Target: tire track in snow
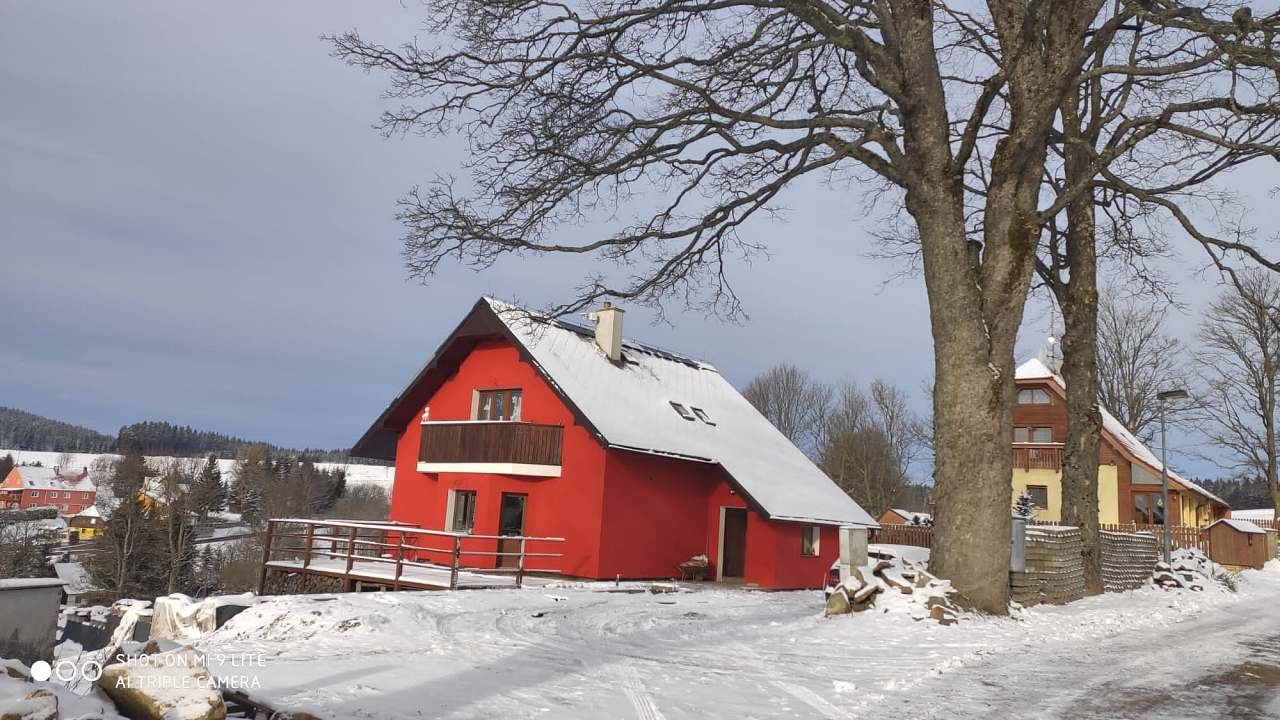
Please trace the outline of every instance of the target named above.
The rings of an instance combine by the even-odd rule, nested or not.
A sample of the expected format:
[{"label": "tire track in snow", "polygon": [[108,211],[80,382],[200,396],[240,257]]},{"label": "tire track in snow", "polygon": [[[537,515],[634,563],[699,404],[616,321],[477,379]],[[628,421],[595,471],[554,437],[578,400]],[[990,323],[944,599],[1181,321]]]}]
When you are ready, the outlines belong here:
[{"label": "tire track in snow", "polygon": [[[804,704],[828,720],[846,720],[853,716],[804,685],[767,677],[765,679],[768,684]],[[778,663],[773,663],[751,646],[743,643],[736,643],[733,651],[740,657],[748,658],[763,672],[768,665]]]},{"label": "tire track in snow", "polygon": [[615,673],[620,681],[624,693],[634,708],[640,720],[665,720],[665,717],[658,709],[652,695],[641,681],[639,674],[634,666],[628,663],[617,668]]}]

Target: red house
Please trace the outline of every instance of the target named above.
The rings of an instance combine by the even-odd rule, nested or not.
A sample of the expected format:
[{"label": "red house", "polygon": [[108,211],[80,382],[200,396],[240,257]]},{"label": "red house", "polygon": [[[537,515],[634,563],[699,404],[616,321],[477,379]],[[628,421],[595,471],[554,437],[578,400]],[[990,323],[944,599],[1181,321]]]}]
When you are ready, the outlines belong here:
[{"label": "red house", "polygon": [[427,528],[488,534],[564,537],[555,571],[565,575],[595,579],[673,577],[680,563],[705,554],[716,579],[778,589],[820,587],[839,550],[839,526],[876,527],[876,523],[707,363],[622,338],[623,310],[607,306],[593,314],[595,329],[541,317],[486,297],[478,302],[433,356],[353,448],[353,455],[396,460],[390,519]]},{"label": "red house", "polygon": [[96,503],[96,487],[90,479],[87,468],[79,472],[69,472],[57,467],[14,466],[0,483],[0,507],[8,509],[25,509],[35,507],[54,507],[61,516],[73,516]]}]

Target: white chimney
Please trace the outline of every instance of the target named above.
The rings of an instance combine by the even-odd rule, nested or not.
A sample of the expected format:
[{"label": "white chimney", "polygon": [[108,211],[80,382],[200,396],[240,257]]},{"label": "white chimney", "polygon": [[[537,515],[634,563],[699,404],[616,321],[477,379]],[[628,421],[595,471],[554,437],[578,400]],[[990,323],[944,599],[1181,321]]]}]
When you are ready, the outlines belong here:
[{"label": "white chimney", "polygon": [[623,321],[623,310],[612,306],[610,302],[605,302],[601,309],[590,314],[589,319],[595,322],[595,335],[596,343],[612,362],[620,362],[621,356]]}]

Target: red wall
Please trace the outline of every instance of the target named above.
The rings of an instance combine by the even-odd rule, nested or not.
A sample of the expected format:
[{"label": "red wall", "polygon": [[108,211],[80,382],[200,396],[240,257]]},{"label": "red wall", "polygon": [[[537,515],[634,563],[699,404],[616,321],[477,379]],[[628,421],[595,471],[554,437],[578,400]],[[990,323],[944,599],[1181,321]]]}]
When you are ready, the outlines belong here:
[{"label": "red wall", "polygon": [[[494,342],[477,346],[426,404],[432,420],[469,420],[474,389],[497,388],[522,388],[522,420],[565,426],[562,460],[563,475],[552,479],[486,474],[428,474],[416,472],[421,426],[421,407],[405,428],[397,446],[395,480],[392,493],[390,518],[394,520],[416,523],[427,529],[444,529],[449,489],[476,489],[475,535],[496,535],[501,492],[527,493],[525,528],[526,535],[564,537],[567,542],[530,545],[529,552],[562,552],[564,557],[529,561],[529,569],[550,567],[570,576],[599,577],[599,557],[604,451],[585,429],[574,424],[572,414],[530,365],[520,361],[517,350],[509,344]],[[473,541],[465,549],[493,550]],[[479,565],[478,555],[467,561]]]},{"label": "red wall", "polygon": [[[464,420],[470,418],[473,390],[491,388],[521,388],[523,421],[565,426],[561,477],[535,478],[489,474],[417,473],[421,407],[399,437],[390,518],[430,529],[445,529],[449,489],[476,490],[475,535],[496,535],[501,492],[527,493],[525,534],[564,537],[566,543],[530,545],[529,552],[561,552],[565,557],[528,561],[528,569],[548,569],[572,576],[591,578],[669,578],[678,575],[678,564],[697,554],[707,554],[714,569],[719,563],[720,507],[747,507],[717,466],[625,451],[605,451],[585,428],[575,424],[571,412],[510,344],[494,341],[478,345],[426,404],[432,420]],[[836,528],[823,528],[819,558],[801,557],[801,524],[768,521],[753,511],[748,515],[745,584],[781,589],[821,587],[827,570],[839,553]],[[495,542],[467,541],[465,550],[494,550]],[[494,560],[475,555],[465,560],[473,566],[493,566]],[[448,562],[444,553],[423,553],[433,561]],[[451,543],[441,538],[422,541],[444,547]]]}]

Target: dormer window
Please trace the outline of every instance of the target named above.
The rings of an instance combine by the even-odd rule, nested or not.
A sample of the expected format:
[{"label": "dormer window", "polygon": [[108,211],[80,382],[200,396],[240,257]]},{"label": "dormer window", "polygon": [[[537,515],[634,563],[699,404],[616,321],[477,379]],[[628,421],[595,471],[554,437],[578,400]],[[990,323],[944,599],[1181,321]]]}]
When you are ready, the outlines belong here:
[{"label": "dormer window", "polygon": [[671,407],[684,419],[690,421],[694,421],[697,419],[693,412],[685,406],[679,403],[670,400]]},{"label": "dormer window", "polygon": [[712,421],[706,411],[697,407],[693,407],[692,410],[696,417],[705,424],[714,426],[716,423]]},{"label": "dormer window", "polygon": [[522,394],[520,389],[500,389],[496,390],[477,390],[475,419],[485,421],[519,421],[521,417]]},{"label": "dormer window", "polygon": [[1050,404],[1050,397],[1048,391],[1042,388],[1027,388],[1018,390],[1016,403],[1020,405],[1035,404]]}]

